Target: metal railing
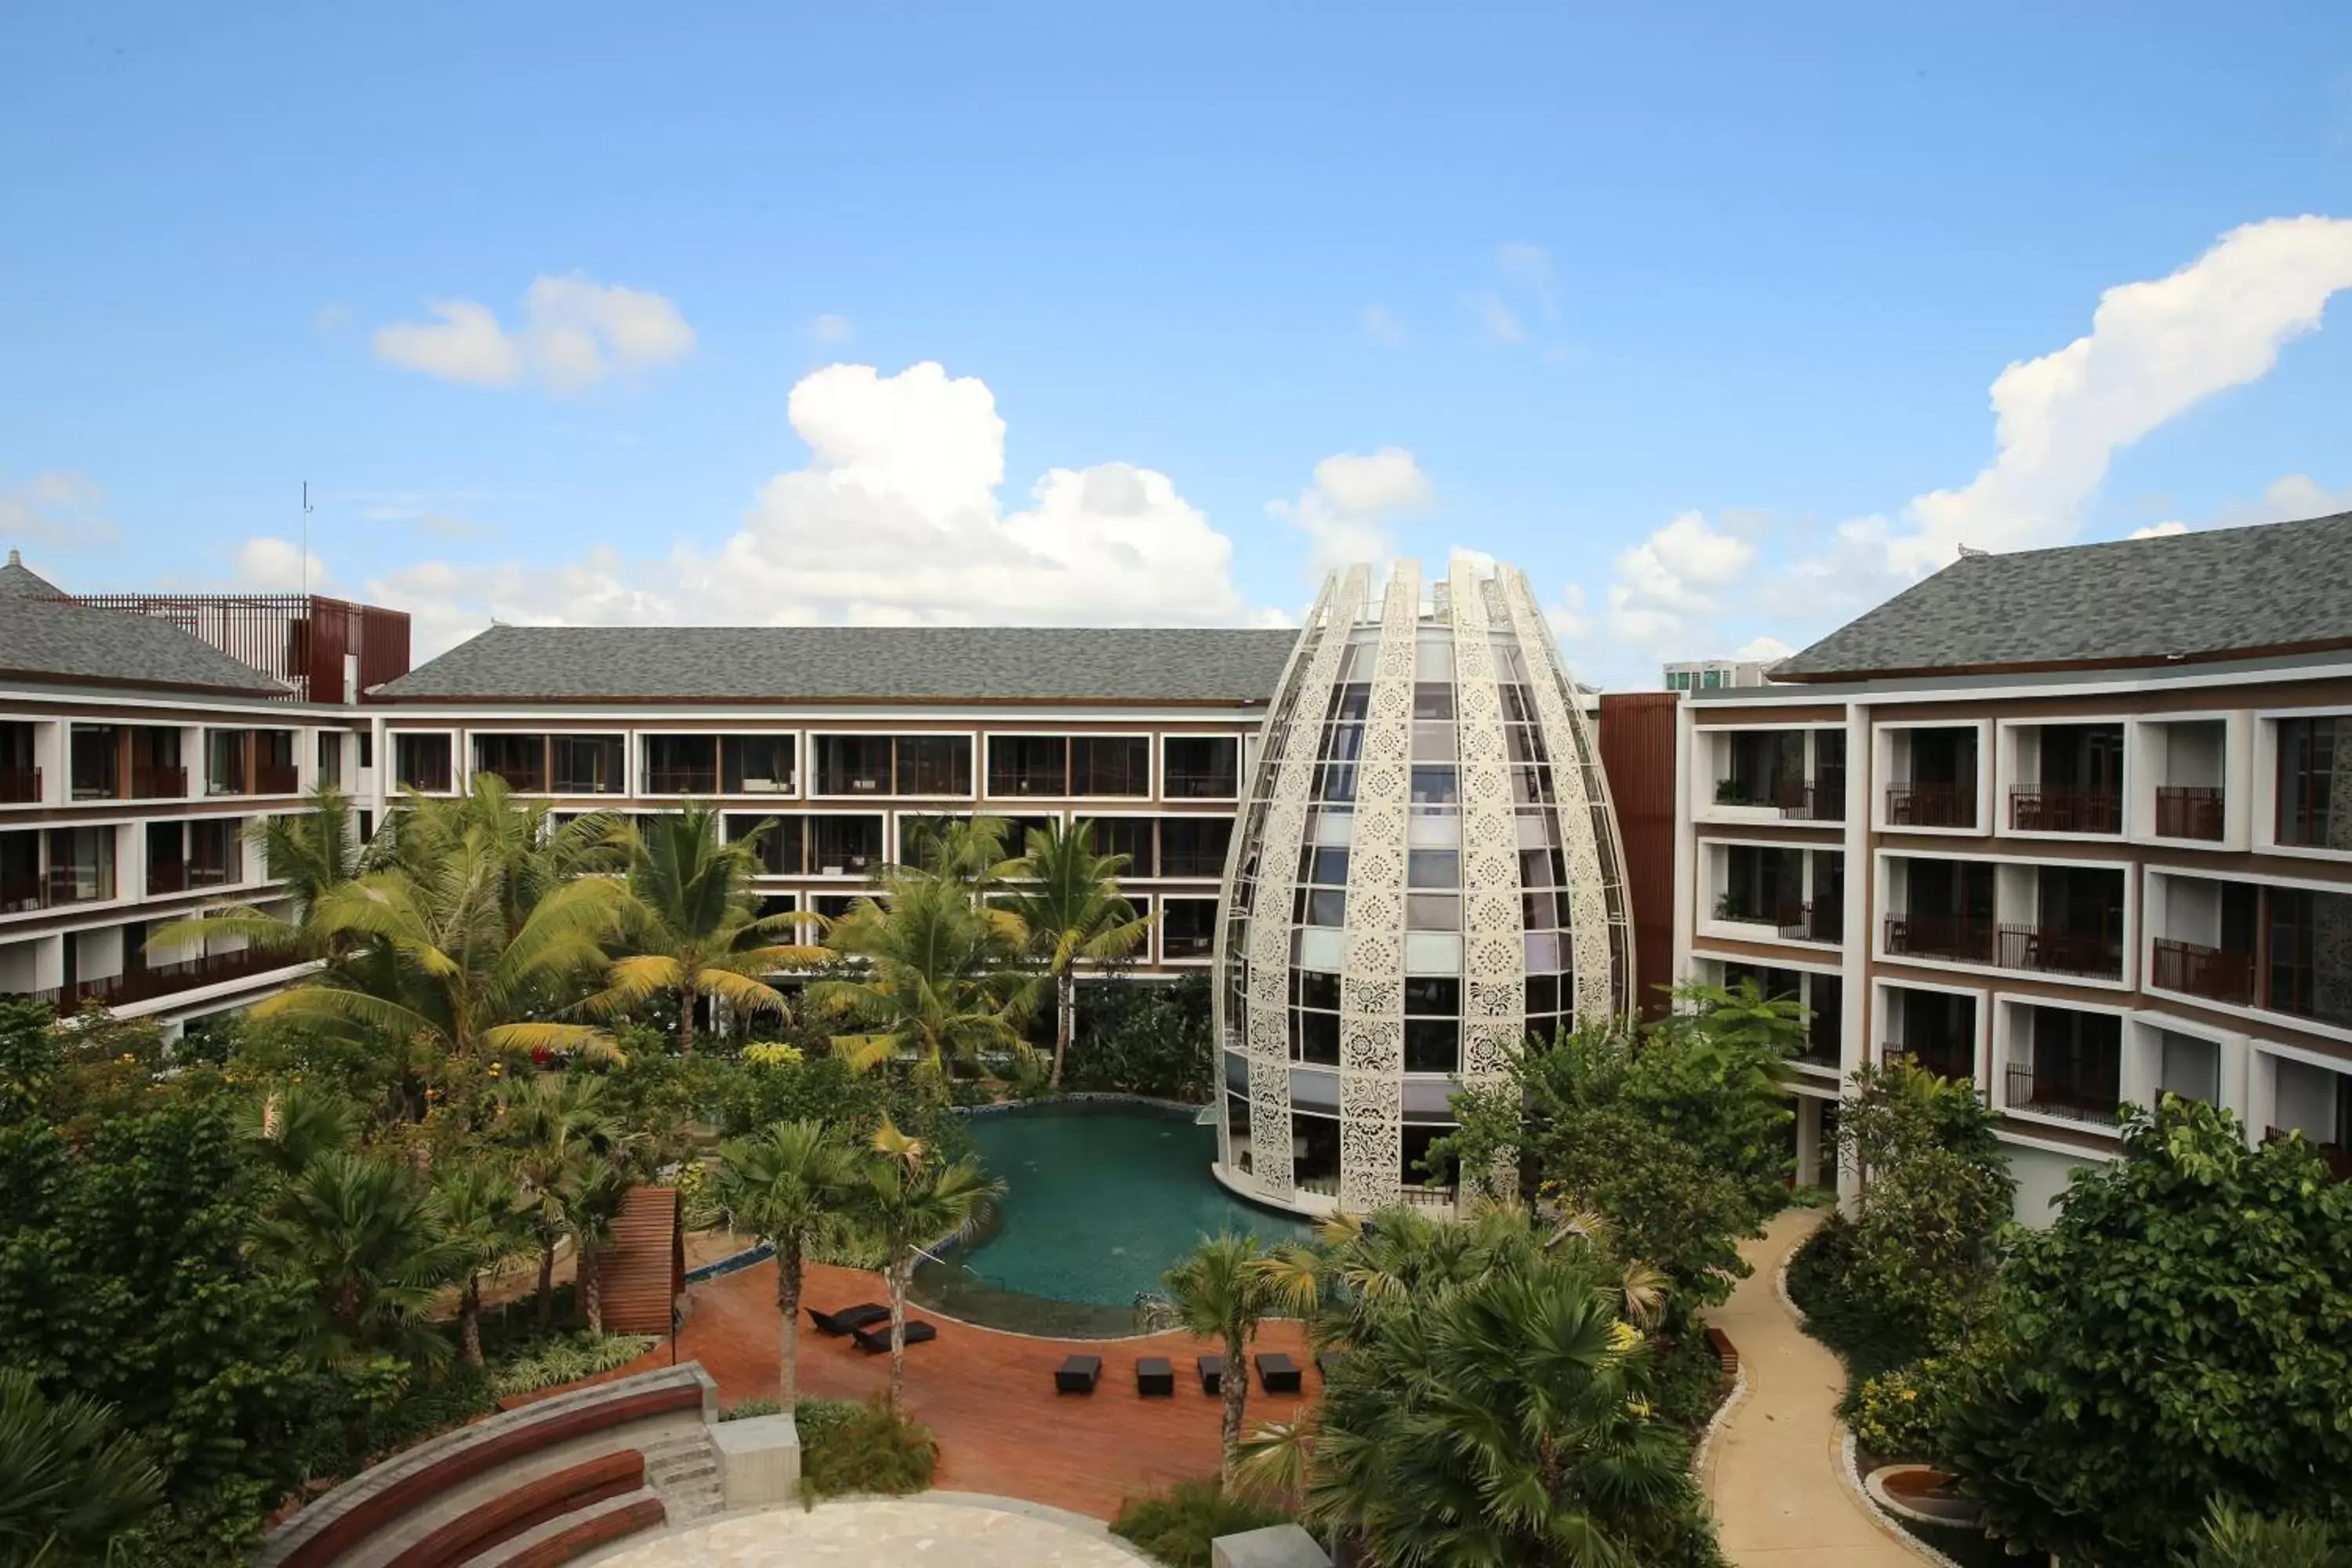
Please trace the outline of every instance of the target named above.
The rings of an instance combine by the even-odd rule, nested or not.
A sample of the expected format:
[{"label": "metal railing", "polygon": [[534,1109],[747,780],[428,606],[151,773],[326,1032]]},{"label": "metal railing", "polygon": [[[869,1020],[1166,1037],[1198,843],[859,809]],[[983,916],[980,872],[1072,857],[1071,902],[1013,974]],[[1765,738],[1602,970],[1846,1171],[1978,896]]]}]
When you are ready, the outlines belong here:
[{"label": "metal railing", "polygon": [[42,770],[37,767],[0,767],[0,803],[10,804],[37,803],[42,797]]},{"label": "metal railing", "polygon": [[1889,785],[1886,792],[1887,821],[1892,827],[1973,828],[1978,819],[1974,784],[1914,784]]},{"label": "metal railing", "polygon": [[303,961],[289,954],[248,949],[238,952],[211,955],[169,963],[151,965],[133,973],[84,981],[69,987],[53,987],[26,994],[66,1012],[92,1000],[106,1005],[123,1005],[290,967]]},{"label": "metal railing", "polygon": [[2114,1125],[2118,1121],[2120,1094],[2114,1087],[2085,1082],[2072,1076],[2037,1070],[2033,1064],[2011,1062],[2006,1071],[2007,1107],[2093,1123]]},{"label": "metal railing", "polygon": [[1163,780],[1164,797],[1170,799],[1233,799],[1238,793],[1238,775],[1232,772],[1201,772],[1171,770]]},{"label": "metal railing", "polygon": [[1818,901],[1791,906],[1783,903],[1776,911],[1777,932],[1782,939],[1830,942],[1842,941],[1843,910],[1841,903],[1833,901]]},{"label": "metal railing", "polygon": [[1000,797],[1017,796],[1058,797],[1070,794],[1067,777],[1061,770],[1041,771],[994,769],[988,774],[988,791],[991,795]]},{"label": "metal railing", "polygon": [[1930,1041],[1923,1042],[1883,1042],[1878,1049],[1881,1065],[1891,1066],[1898,1062],[1907,1062],[1916,1068],[1958,1082],[1974,1082],[1973,1045],[1967,1042]]},{"label": "metal railing", "polygon": [[45,873],[0,880],[0,912],[16,912],[88,902],[104,901],[115,898],[115,871],[111,865],[101,868],[53,868]]},{"label": "metal railing", "polygon": [[1162,847],[1158,875],[1164,877],[1222,877],[1226,857],[1223,850],[1213,852],[1196,849],[1170,848]]},{"label": "metal railing", "polygon": [[645,793],[651,795],[706,795],[717,794],[717,771],[714,765],[702,767],[648,767],[646,771]]},{"label": "metal railing", "polygon": [[2160,837],[2212,841],[2224,838],[2224,791],[2220,787],[2159,785],[2156,792],[2156,834]]},{"label": "metal railing", "polygon": [[2121,831],[2122,804],[2120,794],[2113,789],[2086,786],[2053,786],[2031,789],[2016,788],[2011,791],[2011,827],[2015,830],[2117,835]]},{"label": "metal railing", "polygon": [[2231,1005],[2252,1005],[2256,993],[2256,964],[2253,953],[2233,952],[2159,937],[2153,942],[2151,986]]},{"label": "metal railing", "polygon": [[1885,932],[1885,949],[1889,955],[1939,958],[1982,963],[1993,962],[1999,929],[1993,921],[1973,917],[1933,914],[1908,914],[1886,917]]},{"label": "metal railing", "polygon": [[502,765],[484,765],[477,769],[477,773],[488,773],[499,778],[511,790],[526,793],[541,793],[546,790],[543,770],[533,766]]},{"label": "metal railing", "polygon": [[2123,966],[2122,948],[2119,940],[2094,932],[2083,932],[2030,925],[2004,924],[2000,927],[2000,963],[2002,967],[2095,978],[2121,979]]},{"label": "metal railing", "polygon": [[1816,779],[1790,778],[1781,780],[1775,800],[1784,818],[1826,822],[1844,820],[1846,787],[1843,771],[1825,771]]},{"label": "metal railing", "polygon": [[1162,941],[1162,953],[1165,958],[1188,958],[1211,956],[1213,946],[1213,937],[1209,935],[1193,936],[1170,933],[1163,931]]}]

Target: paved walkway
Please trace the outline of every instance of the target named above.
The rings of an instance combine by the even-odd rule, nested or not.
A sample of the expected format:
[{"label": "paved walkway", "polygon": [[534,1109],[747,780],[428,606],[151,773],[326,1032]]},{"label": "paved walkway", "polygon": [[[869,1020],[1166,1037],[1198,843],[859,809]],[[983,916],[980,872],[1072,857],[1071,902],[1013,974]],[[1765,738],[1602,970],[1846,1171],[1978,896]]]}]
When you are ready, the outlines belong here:
[{"label": "paved walkway", "polygon": [[903,1568],[906,1564],[934,1562],[945,1568],[1132,1568],[1145,1561],[1100,1531],[1024,1510],[1003,1500],[971,1497],[951,1500],[935,1497],[828,1502],[805,1511],[796,1505],[735,1516],[626,1546],[597,1560],[601,1568]]},{"label": "paved walkway", "polygon": [[1805,1334],[1775,1292],[1774,1276],[1785,1256],[1825,1216],[1825,1211],[1791,1209],[1775,1217],[1763,1238],[1741,1244],[1741,1253],[1756,1270],[1709,1319],[1732,1339],[1747,1377],[1747,1394],[1717,1436],[1701,1479],[1717,1517],[1721,1545],[1731,1562],[1745,1568],[1780,1568],[1795,1563],[1832,1568],[1919,1568],[1920,1559],[1892,1539],[1866,1514],[1840,1478],[1842,1432],[1834,1412],[1843,1384],[1843,1367],[1830,1351]]}]

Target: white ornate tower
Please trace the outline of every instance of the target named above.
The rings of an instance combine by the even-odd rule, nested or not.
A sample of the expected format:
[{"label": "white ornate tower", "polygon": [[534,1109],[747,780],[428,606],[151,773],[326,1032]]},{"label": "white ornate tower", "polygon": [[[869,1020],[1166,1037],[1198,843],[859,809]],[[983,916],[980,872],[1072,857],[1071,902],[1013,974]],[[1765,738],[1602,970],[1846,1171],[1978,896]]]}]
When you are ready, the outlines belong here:
[{"label": "white ornate tower", "polygon": [[1499,1075],[1528,1034],[1629,1009],[1633,962],[1618,834],[1591,725],[1523,574],[1502,564],[1485,574],[1465,555],[1423,603],[1417,563],[1397,562],[1377,603],[1363,565],[1332,575],[1309,614],[1271,705],[1228,863],[1218,926],[1214,1005],[1224,1098],[1219,1176],[1247,1195],[1307,1212],[1362,1212],[1413,1195],[1414,1163],[1451,1124],[1447,1100],[1459,1085]]}]

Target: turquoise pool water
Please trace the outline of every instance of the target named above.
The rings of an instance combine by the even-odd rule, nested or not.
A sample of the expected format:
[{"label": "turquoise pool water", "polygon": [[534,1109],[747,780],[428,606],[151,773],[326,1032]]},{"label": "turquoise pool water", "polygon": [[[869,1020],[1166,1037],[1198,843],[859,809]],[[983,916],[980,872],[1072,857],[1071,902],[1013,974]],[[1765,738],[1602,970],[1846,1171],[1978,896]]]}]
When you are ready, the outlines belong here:
[{"label": "turquoise pool water", "polygon": [[1139,1332],[1135,1297],[1157,1290],[1162,1272],[1204,1237],[1229,1230],[1253,1233],[1267,1243],[1307,1237],[1307,1223],[1234,1199],[1211,1176],[1216,1130],[1193,1124],[1189,1114],[1128,1103],[1071,1101],[975,1117],[971,1126],[983,1163],[1008,1188],[995,1224],[961,1252],[918,1268],[912,1294],[919,1303],[962,1320],[1027,1333],[1076,1337],[1110,1337]]}]

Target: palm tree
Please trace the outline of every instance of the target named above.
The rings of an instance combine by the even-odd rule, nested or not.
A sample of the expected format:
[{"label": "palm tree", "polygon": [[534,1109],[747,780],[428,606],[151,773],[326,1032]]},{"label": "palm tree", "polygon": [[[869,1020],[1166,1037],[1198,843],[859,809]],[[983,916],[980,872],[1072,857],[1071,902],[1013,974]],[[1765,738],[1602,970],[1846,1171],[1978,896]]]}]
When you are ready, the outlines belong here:
[{"label": "palm tree", "polygon": [[950,1060],[976,1061],[990,1049],[1019,1053],[1026,1048],[1019,1026],[1031,993],[1030,980],[1012,966],[1019,952],[1018,923],[1004,910],[973,901],[961,883],[931,873],[895,868],[885,873],[885,898],[863,900],[831,928],[827,946],[854,970],[845,976],[815,981],[807,988],[811,1003],[865,1028],[835,1037],[835,1050],[859,1068],[909,1053],[930,1073],[941,1072]]},{"label": "palm tree", "polygon": [[404,870],[419,882],[432,879],[446,861],[465,851],[485,858],[494,866],[500,911],[509,932],[518,931],[539,901],[558,888],[585,874],[616,872],[625,868],[627,851],[622,819],[611,812],[592,812],[558,823],[549,801],[518,799],[505,782],[493,773],[475,774],[465,795],[433,798],[409,790],[366,857],[371,868]]},{"label": "palm tree", "polygon": [[[550,1073],[508,1084],[502,1089],[495,1135],[514,1152],[538,1251],[537,1321],[544,1328],[552,1322],[554,1252],[571,1222],[566,1201],[583,1169],[593,1164],[621,1164],[632,1155],[636,1141],[605,1102],[605,1079],[577,1073]],[[579,1279],[583,1294],[588,1285],[584,1258]]]},{"label": "palm tree", "polygon": [[470,1057],[485,1051],[574,1049],[611,1054],[611,1037],[593,1025],[559,1021],[544,1016],[570,1005],[580,981],[604,969],[607,944],[618,932],[625,894],[617,881],[596,876],[564,881],[545,892],[510,926],[507,904],[510,879],[489,834],[471,830],[422,876],[405,867],[374,872],[329,890],[320,900],[314,921],[328,940],[371,944],[383,960],[274,994],[253,1008],[256,1019],[283,1018],[424,1042],[446,1055]]},{"label": "palm tree", "polygon": [[627,1164],[613,1159],[591,1159],[576,1164],[561,1194],[565,1224],[575,1241],[579,1305],[589,1333],[600,1337],[603,1333],[601,1262],[603,1251],[611,1240],[613,1229],[629,1194],[637,1184],[635,1172]]},{"label": "palm tree", "polygon": [[668,995],[677,1005],[680,1053],[694,1054],[696,1002],[702,996],[721,998],[740,1013],[783,1012],[784,998],[761,977],[824,961],[824,949],[791,942],[800,914],[756,915],[750,879],[760,870],[756,833],[745,840],[722,841],[720,814],[709,807],[696,805],[655,816],[635,831],[623,830],[630,853],[625,939],[635,953],[614,963],[600,1010],[623,1011],[655,995]]},{"label": "palm tree", "polygon": [[370,1153],[332,1152],[319,1155],[283,1185],[254,1228],[254,1246],[263,1257],[308,1284],[310,1302],[307,1336],[310,1356],[321,1364],[341,1363],[385,1351],[426,1363],[446,1354],[447,1343],[425,1326],[425,1316],[436,1289],[464,1270],[465,1251],[443,1232],[432,1193],[409,1169],[388,1159]]},{"label": "palm tree", "polygon": [[1275,1275],[1255,1236],[1226,1233],[1202,1241],[1164,1274],[1161,1285],[1166,1297],[1155,1314],[1165,1325],[1223,1342],[1225,1370],[1222,1378],[1221,1478],[1229,1490],[1235,1483],[1247,1393],[1246,1345],[1263,1321],[1276,1314],[1279,1305]]},{"label": "palm tree", "polygon": [[258,817],[245,830],[247,843],[297,908],[291,919],[247,903],[219,907],[159,927],[148,935],[147,951],[160,952],[220,937],[241,938],[249,948],[302,958],[326,958],[340,954],[343,944],[319,927],[314,916],[324,895],[357,876],[362,855],[350,799],[333,785],[320,784],[299,812]]},{"label": "palm tree", "polygon": [[76,1395],[49,1401],[27,1369],[0,1368],[0,1562],[25,1566],[113,1561],[126,1535],[146,1521],[163,1502],[163,1479],[135,1436],[113,1430],[114,1408]]},{"label": "palm tree", "polygon": [[528,1205],[511,1174],[488,1163],[478,1161],[451,1165],[436,1173],[435,1187],[443,1233],[462,1256],[462,1284],[459,1304],[460,1357],[466,1366],[479,1368],[483,1363],[480,1328],[480,1275],[531,1246]]},{"label": "palm tree", "polygon": [[242,1130],[256,1152],[282,1177],[292,1178],[322,1154],[344,1150],[352,1142],[355,1119],[352,1104],[335,1090],[295,1080],[273,1089],[242,1111]]},{"label": "palm tree", "polygon": [[810,1247],[842,1240],[848,1231],[848,1209],[857,1174],[852,1149],[822,1121],[776,1121],[757,1134],[728,1142],[722,1148],[712,1194],[734,1229],[754,1236],[772,1247],[777,1268],[777,1306],[782,1320],[777,1400],[782,1410],[792,1411],[796,1396],[798,1326],[805,1256]]},{"label": "palm tree", "polygon": [[1020,885],[1003,905],[1022,921],[1031,957],[1044,965],[1054,983],[1056,1030],[1048,1089],[1058,1089],[1076,1026],[1076,966],[1082,962],[1104,963],[1128,957],[1145,938],[1151,923],[1120,892],[1117,878],[1129,865],[1128,856],[1095,854],[1091,823],[1080,822],[1066,832],[1056,823],[1029,834],[1025,855],[1010,872]]},{"label": "palm tree", "polygon": [[923,1141],[903,1134],[887,1118],[874,1137],[870,1155],[861,1163],[850,1205],[862,1238],[882,1257],[891,1310],[889,1403],[894,1410],[903,1405],[906,1304],[919,1248],[962,1242],[985,1223],[1004,1184],[985,1175],[975,1160],[966,1157],[944,1164],[933,1160]]}]

